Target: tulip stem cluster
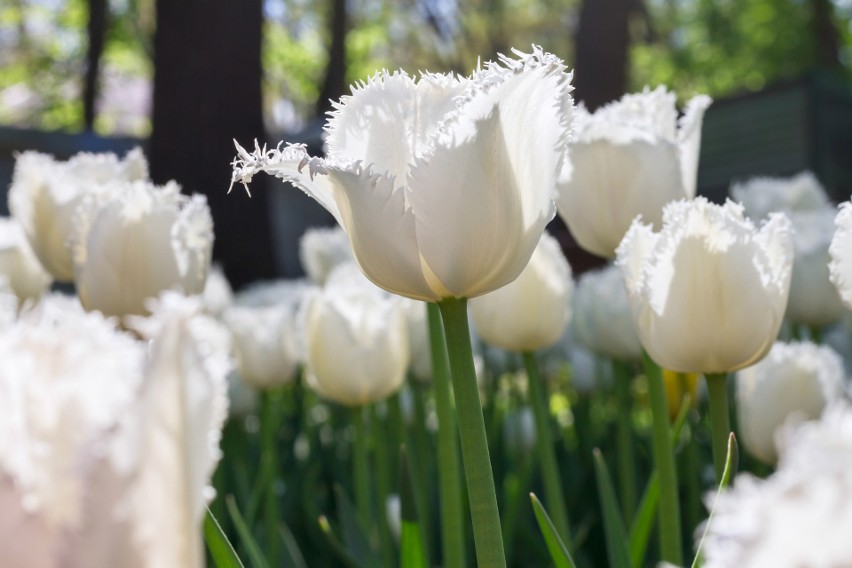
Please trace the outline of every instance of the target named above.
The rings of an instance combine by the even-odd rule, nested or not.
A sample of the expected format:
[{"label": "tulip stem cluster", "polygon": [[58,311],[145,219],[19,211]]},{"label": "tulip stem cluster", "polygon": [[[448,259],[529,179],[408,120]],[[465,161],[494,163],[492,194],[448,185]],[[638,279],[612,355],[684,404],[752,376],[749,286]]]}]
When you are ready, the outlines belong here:
[{"label": "tulip stem cluster", "polygon": [[263,452],[261,460],[262,464],[262,475],[265,493],[263,502],[264,522],[267,533],[266,540],[267,553],[270,558],[277,558],[278,545],[280,538],[277,528],[279,522],[280,514],[275,486],[278,473],[278,463],[277,438],[279,421],[278,419],[276,390],[262,392],[261,401],[261,423],[260,423]]},{"label": "tulip stem cluster", "polygon": [[523,354],[523,361],[528,379],[529,397],[533,411],[536,427],[537,450],[540,462],[548,510],[559,534],[566,546],[571,549],[570,526],[565,503],[565,500],[555,454],[552,434],[550,428],[550,415],[547,395],[543,379],[540,374],[534,353],[526,350]]},{"label": "tulip stem cluster", "polygon": [[618,476],[623,517],[625,522],[629,524],[634,516],[637,499],[635,479],[635,456],[632,429],[632,397],[631,393],[632,371],[628,365],[619,361],[613,361],[615,395],[617,408],[616,437]]},{"label": "tulip stem cluster", "polygon": [[437,304],[427,303],[427,313],[435,394],[435,401],[438,418],[438,441],[439,477],[441,516],[441,536],[444,566],[448,568],[464,568],[466,564],[465,546],[464,515],[462,505],[462,484],[460,475],[458,437],[455,412],[453,406],[447,345],[440,310]]},{"label": "tulip stem cluster", "polygon": [[648,390],[652,414],[652,436],[653,458],[660,482],[660,499],[658,511],[661,559],[666,562],[680,566],[683,562],[682,546],[680,530],[681,524],[677,473],[675,465],[668,406],[661,368],[645,353],[644,358],[644,369],[648,384]]},{"label": "tulip stem cluster", "polygon": [[721,480],[724,471],[727,451],[728,438],[731,431],[728,398],[727,377],[725,373],[709,373],[705,375],[707,383],[712,442],[712,450],[715,473],[717,482]]},{"label": "tulip stem cluster", "polygon": [[476,378],[468,321],[466,299],[447,298],[438,303],[444,324],[448,355],[453,382],[463,461],[468,491],[477,560],[479,566],[500,568],[506,566],[492,467],[490,460],[485,426]]}]

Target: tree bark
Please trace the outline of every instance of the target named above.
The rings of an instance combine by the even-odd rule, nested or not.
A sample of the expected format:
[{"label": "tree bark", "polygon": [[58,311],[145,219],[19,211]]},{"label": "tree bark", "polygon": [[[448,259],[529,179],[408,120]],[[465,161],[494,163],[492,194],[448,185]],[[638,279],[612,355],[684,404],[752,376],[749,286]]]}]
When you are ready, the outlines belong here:
[{"label": "tree bark", "polygon": [[346,77],[347,65],[346,38],[348,27],[347,0],[331,0],[331,7],[328,24],[328,29],[330,36],[329,58],[323,85],[316,106],[317,116],[321,117],[332,108],[331,101],[339,100],[346,92]]},{"label": "tree bark", "polygon": [[813,31],[816,41],[816,58],[819,65],[833,69],[839,69],[843,67],[840,58],[840,44],[839,33],[834,21],[834,8],[830,0],[812,0]]},{"label": "tree bark", "polygon": [[584,102],[588,109],[592,110],[623,95],[627,87],[630,38],[629,33],[629,17],[632,5],[632,0],[583,0],[580,10],[579,24],[575,40],[575,71],[574,82],[576,99]]},{"label": "tree bark", "polygon": [[238,287],[253,280],[274,276],[270,220],[268,212],[265,175],[253,181],[251,200],[237,186],[232,195],[226,195],[235,151],[232,140],[251,146],[255,138],[264,143],[265,135],[262,114],[261,81],[261,50],[262,0],[157,0],[157,28],[154,44],[155,74],[153,104],[153,128],[150,144],[151,175],[155,182],[162,183],[170,179],[178,180],[185,192],[206,194],[213,215],[216,237],[213,256],[221,263],[232,284]]},{"label": "tree bark", "polygon": [[87,65],[84,80],[83,100],[84,114],[84,128],[88,131],[93,131],[96,113],[95,108],[98,92],[98,81],[100,73],[100,64],[104,48],[108,14],[107,0],[88,0],[89,16],[87,30],[88,39],[87,56]]}]

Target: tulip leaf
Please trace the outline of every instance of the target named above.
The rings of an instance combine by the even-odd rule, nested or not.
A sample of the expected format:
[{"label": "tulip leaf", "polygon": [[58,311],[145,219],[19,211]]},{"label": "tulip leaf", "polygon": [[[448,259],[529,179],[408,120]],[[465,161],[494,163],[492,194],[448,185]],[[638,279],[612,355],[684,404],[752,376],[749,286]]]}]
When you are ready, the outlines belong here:
[{"label": "tulip leaf", "polygon": [[338,520],[346,549],[363,565],[370,566],[377,566],[382,565],[370,543],[369,537],[354,505],[343,488],[339,485],[334,485],[334,491],[338,514]]},{"label": "tulip leaf", "polygon": [[534,493],[530,493],[530,496],[537,521],[540,529],[544,537],[547,547],[556,568],[576,568],[576,564],[559,536],[557,531],[552,521],[543,506]]},{"label": "tulip leaf", "polygon": [[252,534],[250,529],[246,524],[240,512],[232,495],[226,496],[226,504],[233,523],[236,528],[242,543],[248,555],[252,568],[269,568],[269,566]]},{"label": "tulip leaf", "polygon": [[633,568],[640,568],[643,564],[648,544],[655,520],[660,490],[658,473],[654,471],[648,481],[629,532],[629,549]]},{"label": "tulip leaf", "polygon": [[280,535],[284,544],[284,548],[283,563],[286,568],[307,568],[307,564],[295,538],[288,526],[284,523],[279,523],[279,529]]},{"label": "tulip leaf", "polygon": [[203,526],[205,541],[216,568],[245,568],[237,555],[236,552],[224,533],[220,525],[208,507]]},{"label": "tulip leaf", "polygon": [[426,558],[421,528],[417,516],[412,480],[406,452],[403,448],[400,456],[401,476],[401,519],[400,564],[401,568],[427,568],[428,564]]},{"label": "tulip leaf", "polygon": [[736,473],[738,465],[738,445],[734,433],[730,433],[728,439],[726,460],[725,465],[714,502],[707,520],[705,522],[701,538],[696,549],[696,554],[692,564],[692,568],[697,568],[701,566],[702,560],[702,547],[715,510],[716,504],[720,495],[728,486]]},{"label": "tulip leaf", "polygon": [[611,478],[605,464],[602,454],[596,447],[593,451],[595,470],[603,518],[609,563],[611,568],[631,568],[631,563],[627,537]]}]

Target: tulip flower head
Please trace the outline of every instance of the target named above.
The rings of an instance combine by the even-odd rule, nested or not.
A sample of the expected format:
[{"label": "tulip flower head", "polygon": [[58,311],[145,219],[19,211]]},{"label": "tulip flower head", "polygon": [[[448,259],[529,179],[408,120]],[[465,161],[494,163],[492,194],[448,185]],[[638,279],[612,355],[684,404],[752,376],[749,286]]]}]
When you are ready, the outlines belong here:
[{"label": "tulip flower head", "polygon": [[322,286],[334,268],[346,262],[351,262],[353,257],[348,237],[342,228],[337,226],[332,228],[309,228],[300,239],[299,246],[299,257],[303,268],[310,279],[316,284]]},{"label": "tulip flower head", "polygon": [[624,361],[640,361],[642,357],[642,347],[633,324],[631,311],[621,271],[614,264],[604,268],[585,272],[578,281],[574,296],[572,326],[576,340],[587,348],[602,356]]},{"label": "tulip flower head", "polygon": [[774,464],[777,459],[776,435],[790,418],[800,421],[818,419],[825,408],[842,396],[845,376],[842,359],[830,348],[807,342],[786,344],[777,342],[766,358],[754,365],[739,371],[737,375],[737,393],[740,441],[750,454],[769,464]]},{"label": "tulip flower head", "polygon": [[214,263],[208,273],[202,293],[203,302],[206,313],[214,317],[221,317],[225,310],[233,304],[233,290],[221,266]]},{"label": "tulip flower head", "polygon": [[830,262],[829,247],[834,234],[834,219],[836,211],[832,206],[818,209],[788,213],[794,230],[794,259],[786,317],[790,322],[815,327],[823,327],[838,321],[844,314],[843,304],[837,290],[830,280]]},{"label": "tulip flower head", "polygon": [[485,342],[509,351],[536,351],[552,345],[561,338],[571,316],[571,293],[573,289],[570,266],[562,253],[559,243],[553,237],[544,233],[528,265],[514,281],[499,289],[470,301],[470,312],[478,333]]},{"label": "tulip flower head", "polygon": [[0,276],[4,277],[11,291],[22,301],[29,299],[38,299],[46,292],[52,281],[52,277],[45,270],[34,254],[20,224],[15,219],[5,218],[0,218]]},{"label": "tulip flower head", "polygon": [[159,187],[144,181],[117,185],[107,195],[88,199],[79,206],[72,236],[76,287],[82,304],[88,310],[99,310],[109,316],[141,315],[147,313],[146,301],[166,290],[179,290],[186,294],[198,294],[203,291],[211,259],[213,240],[212,218],[205,197],[201,195],[184,196],[174,182]]},{"label": "tulip flower head", "polygon": [[750,179],[744,182],[733,184],[729,192],[733,200],[742,204],[748,216],[757,221],[767,218],[770,213],[777,212],[789,213],[810,211],[822,209],[831,206],[828,196],[817,178],[811,172],[803,172],[790,178],[777,178],[759,177]]},{"label": "tulip flower head", "polygon": [[22,226],[36,255],[45,268],[60,282],[71,282],[74,278],[74,267],[69,242],[76,211],[86,195],[101,193],[114,183],[148,179],[148,165],[140,149],[134,149],[122,159],[113,154],[97,154],[79,153],[66,162],[57,161],[51,156],[35,152],[23,152],[16,160],[12,183],[9,189],[9,209]]},{"label": "tulip flower head", "polygon": [[847,308],[852,309],[852,204],[845,202],[840,205],[840,209],[835,219],[836,230],[831,242],[829,249],[831,260],[829,267],[831,281],[836,288],[843,302]]},{"label": "tulip flower head", "polygon": [[527,263],[545,227],[555,214],[553,196],[568,140],[573,110],[570,94],[570,76],[558,58],[535,47],[532,53],[489,63],[468,78],[426,73],[416,80],[403,72],[379,73],[338,102],[327,127],[327,159],[311,158],[303,146],[293,145],[270,151],[257,149],[252,155],[238,146],[232,181],[247,184],[256,173],[266,171],[298,186],[325,207],[346,231],[357,263],[366,276],[377,285],[393,293],[425,301],[439,301],[445,298],[470,298],[490,292],[514,280]]},{"label": "tulip flower head", "polygon": [[591,253],[607,258],[614,257],[616,248],[635,217],[640,215],[657,229],[661,223],[663,207],[669,202],[695,196],[703,114],[712,101],[708,96],[695,96],[687,105],[684,116],[678,121],[675,94],[660,86],[652,91],[647,89],[641,93],[630,94],[591,113],[580,106],[577,111],[575,137],[569,147],[570,160],[565,163],[559,184],[558,211],[580,246]]},{"label": "tulip flower head", "polygon": [[735,486],[721,493],[715,502],[702,547],[705,568],[737,567],[742,568],[760,568],[768,566],[844,566],[852,556],[852,543],[848,530],[852,523],[852,410],[847,403],[838,403],[827,409],[820,421],[808,422],[787,430],[780,440],[780,462],[776,473],[764,480],[745,474],[737,476]]},{"label": "tulip flower head", "polygon": [[700,197],[692,201],[681,201],[670,204],[664,209],[662,229],[657,233],[639,218],[634,222],[618,249],[617,265],[622,269],[637,333],[644,348],[661,367],[680,372],[726,373],[754,364],[766,355],[777,337],[787,302],[792,268],[793,250],[791,224],[784,215],[774,214],[759,229],[743,215],[742,207],[730,201],[720,207]]},{"label": "tulip flower head", "polygon": [[406,322],[399,299],[387,294],[368,281],[353,266],[343,265],[333,272],[325,287],[307,300],[304,313],[306,341],[306,374],[308,384],[323,397],[347,406],[358,406],[384,399],[400,388],[404,380],[409,361],[408,341]]}]

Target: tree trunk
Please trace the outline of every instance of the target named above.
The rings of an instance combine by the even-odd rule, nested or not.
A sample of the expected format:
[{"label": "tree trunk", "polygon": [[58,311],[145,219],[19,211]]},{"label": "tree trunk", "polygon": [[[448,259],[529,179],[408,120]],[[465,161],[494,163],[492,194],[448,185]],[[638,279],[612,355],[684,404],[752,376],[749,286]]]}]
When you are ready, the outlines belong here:
[{"label": "tree trunk", "polygon": [[322,89],[316,104],[317,116],[321,117],[332,108],[331,101],[339,100],[346,92],[346,74],[347,68],[346,38],[348,27],[347,0],[331,0],[331,8],[329,16],[328,27],[330,36],[329,58]]},{"label": "tree trunk", "polygon": [[98,91],[98,81],[100,73],[100,64],[103,51],[107,24],[108,10],[107,0],[88,0],[89,18],[87,32],[88,36],[87,63],[84,81],[83,101],[84,113],[84,129],[91,132],[94,128],[95,108]]},{"label": "tree trunk", "polygon": [[842,68],[842,63],[840,59],[840,46],[839,33],[834,21],[834,9],[830,0],[812,0],[811,4],[812,8],[813,30],[816,40],[816,58],[819,65],[829,68],[836,69]]},{"label": "tree trunk", "polygon": [[628,23],[632,4],[631,0],[583,0],[580,10],[579,24],[575,40],[575,71],[574,82],[576,99],[584,102],[588,109],[592,110],[623,95],[627,87],[629,51],[630,40]]},{"label": "tree trunk", "polygon": [[201,193],[207,196],[214,219],[216,238],[214,254],[234,286],[274,275],[272,244],[264,176],[258,176],[252,186],[252,199],[248,198],[238,186],[230,196],[226,194],[230,178],[230,163],[235,154],[233,139],[252,147],[254,138],[264,143],[261,90],[261,50],[262,0],[157,0],[157,25],[154,46],[155,75],[153,105],[153,128],[150,144],[151,175],[158,184],[175,178],[187,193]]}]

